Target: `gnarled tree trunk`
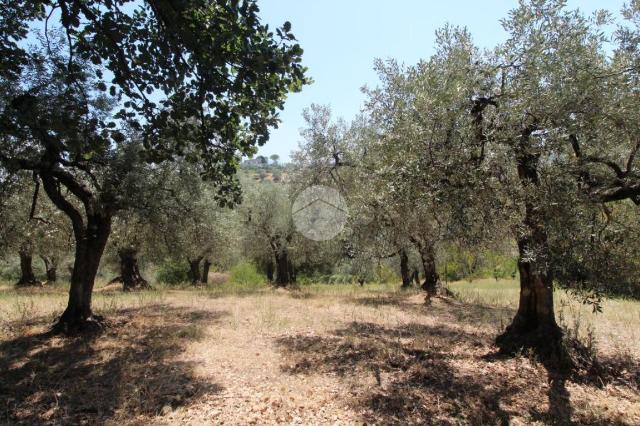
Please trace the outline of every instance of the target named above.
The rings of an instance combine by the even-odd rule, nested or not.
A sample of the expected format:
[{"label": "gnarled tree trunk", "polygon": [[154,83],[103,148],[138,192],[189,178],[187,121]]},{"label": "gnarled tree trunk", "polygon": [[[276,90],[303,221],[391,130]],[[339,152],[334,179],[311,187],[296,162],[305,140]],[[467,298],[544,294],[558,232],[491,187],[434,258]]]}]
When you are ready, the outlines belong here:
[{"label": "gnarled tree trunk", "polygon": [[70,282],[69,299],[67,307],[63,313],[54,329],[68,333],[86,329],[91,324],[95,324],[95,320],[101,318],[94,318],[92,311],[92,293],[101,258],[105,248],[111,229],[111,216],[107,214],[87,216],[87,227],[81,227],[74,223],[74,229],[76,244],[74,264]]},{"label": "gnarled tree trunk", "polygon": [[45,267],[47,282],[57,282],[57,273],[58,259],[54,257],[41,255],[40,257],[43,261]]},{"label": "gnarled tree trunk", "polygon": [[412,280],[414,281],[415,285],[420,285],[420,280],[419,271],[416,267],[413,271],[412,276]]},{"label": "gnarled tree trunk", "polygon": [[285,249],[284,251],[276,254],[276,285],[281,286],[287,286],[291,282],[289,273],[290,271],[289,266],[288,255]]},{"label": "gnarled tree trunk", "polygon": [[267,278],[270,281],[268,282],[273,282],[274,280],[274,266],[273,261],[267,261],[265,265],[265,271]]},{"label": "gnarled tree trunk", "polygon": [[146,288],[150,288],[148,281],[143,278],[139,270],[138,261],[138,252],[136,248],[132,247],[126,247],[118,249],[118,254],[120,261],[120,280],[123,285],[123,291],[128,291]]},{"label": "gnarled tree trunk", "polygon": [[19,251],[20,263],[20,267],[21,275],[19,280],[16,284],[16,286],[36,286],[42,284],[37,280],[36,280],[32,265],[32,253],[30,249],[23,247],[21,247]]},{"label": "gnarled tree trunk", "polygon": [[420,253],[425,275],[425,279],[421,287],[426,293],[425,302],[429,303],[431,299],[435,295],[440,282],[439,275],[436,270],[435,255],[433,250],[433,246],[428,243],[426,243]]},{"label": "gnarled tree trunk", "polygon": [[430,303],[432,297],[435,296],[437,290],[440,284],[439,274],[437,273],[435,257],[435,247],[429,240],[414,238],[412,240],[416,246],[419,252],[424,272],[424,281],[421,287],[426,293],[425,298],[425,303]]},{"label": "gnarled tree trunk", "polygon": [[553,278],[549,265],[549,253],[547,233],[544,224],[543,212],[536,202],[534,192],[539,185],[538,168],[538,155],[531,151],[529,140],[534,128],[528,128],[523,134],[519,145],[520,149],[517,160],[519,178],[525,194],[525,216],[517,240],[519,252],[518,267],[520,275],[520,296],[518,310],[513,320],[504,333],[497,337],[496,343],[503,352],[513,353],[525,348],[532,348],[545,358],[553,358],[564,359],[564,351],[562,347],[562,333],[555,319],[553,301]]},{"label": "gnarled tree trunk", "polygon": [[408,256],[405,250],[401,249],[399,253],[400,263],[400,269],[402,281],[402,288],[409,288],[412,282],[410,273]]},{"label": "gnarled tree trunk", "polygon": [[294,282],[295,282],[293,267],[289,259],[288,251],[286,249],[282,249],[275,253],[276,261],[276,278],[275,282],[277,286],[284,287]]},{"label": "gnarled tree trunk", "polygon": [[200,264],[204,257],[201,256],[194,259],[188,259],[189,267],[189,278],[192,285],[197,285],[201,278],[200,268]]},{"label": "gnarled tree trunk", "polygon": [[272,251],[275,261],[275,284],[279,287],[285,287],[292,283],[295,283],[295,271],[289,257],[287,246],[281,242],[280,242],[278,237],[273,237],[270,242]]},{"label": "gnarled tree trunk", "polygon": [[200,281],[203,285],[208,283],[209,272],[211,264],[211,262],[209,259],[205,259],[203,263],[202,275],[201,276]]}]

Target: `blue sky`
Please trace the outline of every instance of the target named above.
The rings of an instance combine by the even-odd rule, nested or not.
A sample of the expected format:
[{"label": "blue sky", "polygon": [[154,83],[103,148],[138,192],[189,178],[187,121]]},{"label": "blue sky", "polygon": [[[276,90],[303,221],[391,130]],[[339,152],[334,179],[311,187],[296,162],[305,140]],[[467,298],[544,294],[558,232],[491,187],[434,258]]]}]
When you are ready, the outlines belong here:
[{"label": "blue sky", "polygon": [[[299,129],[304,126],[302,111],[312,103],[329,104],[335,115],[350,119],[358,113],[364,98],[359,89],[364,85],[377,86],[377,77],[373,69],[374,58],[393,58],[402,63],[411,64],[432,54],[435,30],[448,22],[455,25],[467,26],[478,46],[489,48],[505,39],[505,34],[499,22],[517,4],[517,0],[329,0],[258,0],[263,21],[273,26],[280,26],[287,20],[291,22],[294,33],[305,51],[304,61],[314,82],[300,93],[291,94],[281,115],[282,122],[279,129],[272,131],[270,141],[259,150],[262,155],[278,154],[286,161],[290,152],[296,149],[300,140]],[[568,5],[588,13],[603,8],[618,12],[624,0],[569,0]]]}]

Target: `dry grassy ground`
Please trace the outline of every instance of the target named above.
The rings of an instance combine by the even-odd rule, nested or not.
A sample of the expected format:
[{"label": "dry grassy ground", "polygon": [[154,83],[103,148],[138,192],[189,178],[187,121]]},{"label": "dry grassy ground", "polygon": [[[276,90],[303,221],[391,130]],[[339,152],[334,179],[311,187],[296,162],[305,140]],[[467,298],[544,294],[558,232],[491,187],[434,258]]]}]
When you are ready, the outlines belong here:
[{"label": "dry grassy ground", "polygon": [[207,290],[176,291],[166,290],[127,294],[105,291],[95,293],[95,310],[111,319],[111,326],[100,336],[80,338],[44,337],[42,333],[64,306],[66,296],[62,290],[15,291],[8,287],[0,288],[0,423],[103,424],[515,424],[640,424],[640,378],[637,367],[640,356],[640,305],[632,302],[607,301],[604,314],[596,316],[560,294],[562,319],[571,331],[593,339],[603,361],[617,364],[618,374],[602,384],[556,377],[526,355],[506,359],[493,356],[492,339],[511,316],[517,293],[511,283],[482,282],[452,284],[459,300],[439,299],[426,308],[419,293],[401,293],[388,287],[315,286],[296,291],[254,290],[220,287]]}]

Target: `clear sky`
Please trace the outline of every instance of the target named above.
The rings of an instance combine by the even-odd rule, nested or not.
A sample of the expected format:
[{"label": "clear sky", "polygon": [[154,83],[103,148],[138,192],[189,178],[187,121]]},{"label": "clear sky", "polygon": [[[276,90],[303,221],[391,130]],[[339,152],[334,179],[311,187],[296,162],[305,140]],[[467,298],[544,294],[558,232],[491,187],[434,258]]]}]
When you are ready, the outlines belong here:
[{"label": "clear sky", "polygon": [[[286,161],[290,152],[296,149],[300,140],[299,129],[305,125],[301,115],[303,109],[312,103],[329,104],[334,114],[349,120],[359,112],[364,97],[360,90],[363,85],[375,88],[378,78],[373,70],[374,58],[393,58],[402,63],[411,64],[432,55],[436,29],[447,23],[467,27],[480,47],[489,48],[505,39],[505,34],[499,22],[517,4],[516,0],[258,0],[263,21],[273,26],[280,26],[287,20],[292,23],[292,29],[304,50],[303,61],[314,81],[312,85],[304,87],[302,92],[290,96],[281,115],[282,122],[279,129],[272,131],[270,141],[259,150],[262,155],[278,154]],[[570,8],[579,8],[587,13],[604,8],[618,13],[624,0],[568,0]]]}]

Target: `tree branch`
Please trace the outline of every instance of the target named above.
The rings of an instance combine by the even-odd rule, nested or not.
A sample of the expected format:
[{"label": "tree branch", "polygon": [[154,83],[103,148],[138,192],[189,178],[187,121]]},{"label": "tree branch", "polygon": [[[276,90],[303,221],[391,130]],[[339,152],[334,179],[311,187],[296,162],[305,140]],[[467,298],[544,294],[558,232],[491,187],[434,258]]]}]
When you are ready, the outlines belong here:
[{"label": "tree branch", "polygon": [[70,218],[76,236],[76,240],[84,235],[85,227],[84,221],[81,213],[61,194],[59,186],[54,177],[45,172],[46,173],[40,173],[40,177],[42,181],[45,191],[52,202]]}]

